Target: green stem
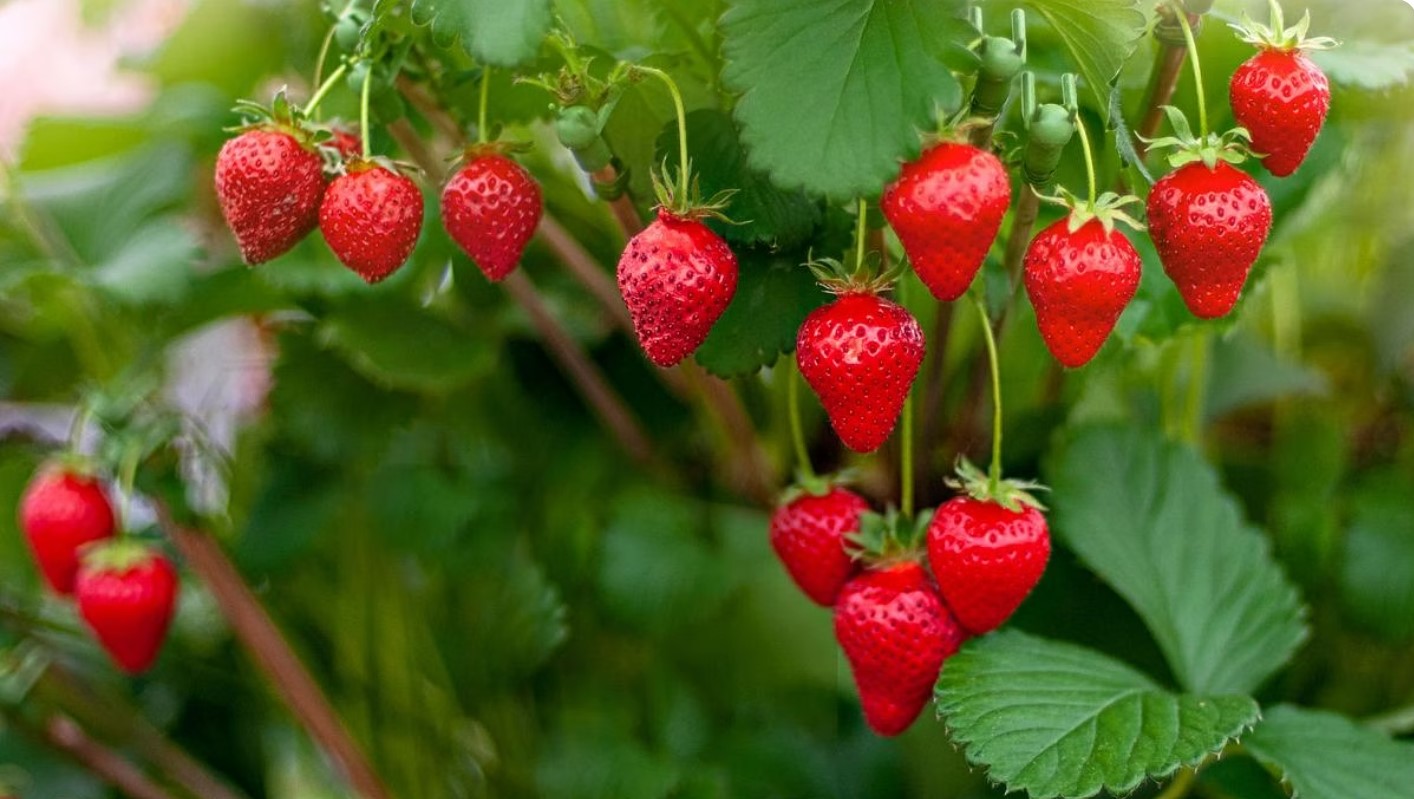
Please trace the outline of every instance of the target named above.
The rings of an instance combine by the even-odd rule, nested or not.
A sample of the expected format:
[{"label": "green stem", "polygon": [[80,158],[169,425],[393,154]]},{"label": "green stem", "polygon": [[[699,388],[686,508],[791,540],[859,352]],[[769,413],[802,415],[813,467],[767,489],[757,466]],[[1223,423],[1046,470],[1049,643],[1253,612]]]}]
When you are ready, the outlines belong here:
[{"label": "green stem", "polygon": [[798,366],[788,375],[788,415],[794,450],[799,474],[806,479],[813,479],[815,475],[804,436],[799,405],[799,385],[801,378]]},{"label": "green stem", "polygon": [[313,83],[316,87],[320,87],[324,86],[322,77],[325,63],[333,42],[337,28],[337,22],[333,25],[331,25],[323,40],[317,57]]},{"label": "green stem", "polygon": [[666,85],[671,95],[675,109],[679,132],[680,167],[679,182],[679,202],[685,202],[688,196],[690,185],[688,165],[688,145],[685,106],[680,92],[674,80],[665,72],[656,68],[637,65],[636,69],[646,74],[653,75]]},{"label": "green stem", "polygon": [[1185,10],[1180,6],[1176,15],[1179,21],[1183,31],[1194,78],[1199,115],[1200,140],[1206,140],[1209,130],[1201,69],[1196,41]]},{"label": "green stem", "polygon": [[999,363],[996,344],[991,324],[991,320],[984,301],[979,294],[973,293],[972,298],[979,315],[987,351],[989,362],[993,400],[993,417],[992,458],[989,470],[989,492],[995,495],[999,488],[1001,480],[1002,426],[1003,415]]},{"label": "green stem", "polygon": [[1196,778],[1196,770],[1192,768],[1184,768],[1178,772],[1168,786],[1153,799],[1180,799],[1188,794]]},{"label": "green stem", "polygon": [[119,489],[121,493],[121,505],[119,509],[119,531],[121,535],[128,532],[132,500],[138,463],[142,455],[140,447],[130,443],[124,450],[119,472]]},{"label": "green stem", "polygon": [[483,65],[480,89],[477,132],[478,142],[484,144],[488,141],[487,120],[489,89],[489,84],[491,69],[490,65]]},{"label": "green stem", "polygon": [[74,418],[71,424],[68,436],[68,447],[71,452],[78,452],[81,446],[83,433],[93,412],[92,406],[87,401],[83,401],[76,409]]},{"label": "green stem", "polygon": [[1198,444],[1202,424],[1204,400],[1206,394],[1207,368],[1209,349],[1209,342],[1206,328],[1199,328],[1193,337],[1192,362],[1188,386],[1183,429],[1183,439],[1190,444]]},{"label": "green stem", "polygon": [[855,275],[863,275],[866,250],[867,224],[867,201],[861,196],[857,202],[857,216],[855,236]]},{"label": "green stem", "polygon": [[362,143],[361,158],[366,161],[371,157],[371,130],[369,126],[370,112],[369,114],[371,87],[373,80],[372,70],[374,66],[370,63],[366,63],[368,68],[365,73],[365,79],[361,88],[360,105],[360,128]]},{"label": "green stem", "polygon": [[[318,88],[304,108],[305,114],[313,114],[335,84],[347,72],[348,63],[342,63],[326,80],[318,84]],[[368,138],[364,127],[364,138]]]},{"label": "green stem", "polygon": [[1093,153],[1086,126],[1077,108],[1075,115],[1075,125],[1081,141],[1087,173],[1088,199],[1088,208],[1093,212],[1097,197],[1097,190],[1096,171],[1094,163]]},{"label": "green stem", "polygon": [[[914,492],[913,399],[913,387],[911,384],[903,406],[900,431],[900,502],[902,515],[906,519],[912,519],[914,512]],[[897,285],[896,293],[899,305],[905,305],[905,282],[901,279]],[[865,209],[861,200],[861,218]]]}]

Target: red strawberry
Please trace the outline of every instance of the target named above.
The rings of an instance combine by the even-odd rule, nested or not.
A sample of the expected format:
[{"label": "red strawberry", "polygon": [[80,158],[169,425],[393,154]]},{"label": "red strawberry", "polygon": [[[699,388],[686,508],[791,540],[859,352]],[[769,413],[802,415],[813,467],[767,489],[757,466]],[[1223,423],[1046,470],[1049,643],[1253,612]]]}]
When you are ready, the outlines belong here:
[{"label": "red strawberry", "polygon": [[352,160],[360,157],[362,150],[362,138],[354,131],[346,127],[336,126],[331,129],[332,136],[327,143],[340,155],[343,160]]},{"label": "red strawberry", "polygon": [[346,174],[339,176],[329,185],[319,211],[319,225],[326,242],[341,262],[371,284],[384,280],[407,261],[419,236],[423,218],[423,198],[416,184],[404,175],[372,162],[356,161],[348,164]]},{"label": "red strawberry", "polygon": [[226,142],[218,155],[215,171],[216,195],[226,223],[236,237],[244,260],[251,265],[264,263],[288,251],[317,225],[324,182],[322,159],[313,146],[307,146],[288,132],[277,128],[258,128],[249,130]]},{"label": "red strawberry", "polygon": [[845,445],[858,452],[872,452],[886,441],[893,429],[925,353],[925,339],[921,327],[906,309],[871,292],[847,289],[834,301],[810,313],[797,333],[797,357],[801,374],[820,398],[832,426]]},{"label": "red strawberry", "polygon": [[770,522],[770,541],[775,552],[801,590],[817,604],[827,607],[833,605],[837,594],[856,568],[846,548],[846,538],[859,530],[860,514],[868,510],[868,503],[854,492],[836,485],[821,494],[803,491],[775,511]]},{"label": "red strawberry", "polygon": [[953,301],[965,293],[981,266],[997,234],[1010,202],[1010,183],[1004,166],[995,155],[965,143],[943,142],[927,150],[918,160],[904,165],[899,178],[886,189],[881,201],[882,211],[897,234],[919,278],[939,301]]},{"label": "red strawberry", "polygon": [[540,221],[543,210],[540,188],[527,171],[507,157],[494,153],[473,156],[448,182],[442,194],[441,213],[444,227],[451,237],[491,281],[500,281],[514,269]]},{"label": "red strawberry", "polygon": [[1067,217],[1047,227],[1032,240],[1025,255],[1025,285],[1036,314],[1041,334],[1052,355],[1064,366],[1074,369],[1087,363],[1102,346],[1125,307],[1137,291],[1141,274],[1141,258],[1125,235],[1093,218],[1072,230],[1072,220]]},{"label": "red strawberry", "polygon": [[1266,193],[1254,179],[1222,160],[1211,167],[1195,160],[1164,176],[1153,186],[1147,204],[1150,234],[1164,269],[1176,285],[1191,313],[1201,318],[1218,318],[1232,310],[1273,223],[1271,205]]},{"label": "red strawberry", "polygon": [[19,525],[48,585],[59,594],[71,594],[80,561],[79,551],[84,545],[114,536],[115,520],[113,509],[101,484],[91,478],[57,466],[41,470],[26,489],[19,506]]},{"label": "red strawberry", "polygon": [[699,347],[734,296],[738,274],[737,260],[725,241],[696,219],[681,216],[660,208],[657,219],[630,240],[618,263],[617,276],[620,292],[630,312],[637,338],[650,361],[663,368],[677,364]]},{"label": "red strawberry", "polygon": [[894,736],[908,728],[928,702],[945,659],[956,652],[966,636],[934,590],[920,564],[913,561],[906,561],[869,570],[849,581],[840,593],[835,609],[835,634],[851,666],[868,726],[882,736]]},{"label": "red strawberry", "polygon": [[130,674],[136,674],[146,670],[154,661],[162,644],[172,616],[178,584],[177,575],[171,563],[163,556],[131,542],[113,542],[86,553],[75,587],[79,614],[118,666]]},{"label": "red strawberry", "polygon": [[1050,549],[1050,542],[1045,518],[1036,507],[1024,503],[1011,510],[999,502],[979,500],[971,496],[959,496],[942,505],[933,516],[928,532],[928,558],[944,598],[963,627],[974,634],[983,634],[999,626],[1008,619],[1038,582],[1046,566]]}]

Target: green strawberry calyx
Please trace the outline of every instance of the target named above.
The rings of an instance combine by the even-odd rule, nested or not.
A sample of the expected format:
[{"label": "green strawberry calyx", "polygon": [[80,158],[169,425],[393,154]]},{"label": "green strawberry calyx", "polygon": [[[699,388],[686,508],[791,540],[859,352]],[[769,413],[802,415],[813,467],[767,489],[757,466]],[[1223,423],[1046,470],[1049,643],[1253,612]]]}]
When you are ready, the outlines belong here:
[{"label": "green strawberry calyx", "polygon": [[246,99],[238,100],[232,110],[242,118],[241,123],[225,130],[236,133],[254,130],[266,130],[283,132],[291,136],[303,146],[312,150],[322,143],[332,139],[333,134],[329,127],[312,124],[302,109],[290,102],[286,95],[287,91],[283,88],[276,92],[269,106]]},{"label": "green strawberry calyx", "polygon": [[860,514],[860,531],[846,537],[846,546],[852,558],[872,567],[884,567],[910,561],[919,561],[923,555],[923,544],[933,511],[925,510],[912,519],[906,519],[892,506],[883,514],[871,511]]},{"label": "green strawberry calyx", "polygon": [[848,485],[854,481],[855,475],[853,471],[847,469],[833,474],[819,475],[798,470],[793,483],[780,493],[778,504],[784,506],[804,496],[823,497],[836,487]]},{"label": "green strawberry calyx", "polygon": [[1270,14],[1270,23],[1266,25],[1253,21],[1244,10],[1240,23],[1229,23],[1241,40],[1264,50],[1287,53],[1302,50],[1328,50],[1340,45],[1338,41],[1329,37],[1307,37],[1310,21],[1309,9],[1295,26],[1285,27],[1282,9],[1276,0],[1269,0]]},{"label": "green strawberry calyx", "polygon": [[1079,197],[1063,187],[1057,187],[1057,194],[1053,196],[1036,192],[1036,196],[1042,201],[1069,209],[1067,228],[1069,232],[1074,233],[1090,221],[1099,221],[1108,235],[1113,233],[1117,222],[1122,222],[1136,230],[1142,230],[1146,227],[1123,209],[1128,205],[1142,204],[1142,200],[1133,195],[1123,195],[1113,192],[1104,192],[1092,202]]},{"label": "green strawberry calyx", "polygon": [[145,544],[126,537],[96,542],[83,548],[81,554],[83,572],[91,573],[102,573],[125,574],[151,561],[156,555],[152,548]]},{"label": "green strawberry calyx", "polygon": [[878,253],[868,252],[863,259],[858,259],[852,270],[839,260],[831,258],[810,259],[805,264],[815,276],[819,285],[828,292],[835,295],[856,294],[869,294],[876,295],[889,291],[903,273],[905,267],[903,262],[881,272],[877,271]]},{"label": "green strawberry calyx", "polygon": [[1046,507],[1032,492],[1050,490],[1044,485],[1036,482],[1007,479],[994,480],[967,459],[961,457],[956,466],[956,476],[945,480],[946,485],[965,494],[978,501],[998,504],[1016,513],[1028,507],[1045,512]]},{"label": "green strawberry calyx", "polygon": [[1174,148],[1168,159],[1170,165],[1175,168],[1201,161],[1210,169],[1215,169],[1219,162],[1239,164],[1255,154],[1250,149],[1251,134],[1245,127],[1236,127],[1221,134],[1211,133],[1202,139],[1194,135],[1186,117],[1181,110],[1173,106],[1166,105],[1162,107],[1174,131],[1174,135],[1152,139],[1142,139],[1152,149]]},{"label": "green strawberry calyx", "polygon": [[[700,184],[697,176],[692,173],[691,161],[675,169],[669,167],[665,157],[660,170],[651,171],[651,177],[659,208],[680,219],[697,220],[712,218],[731,224],[738,224],[724,213],[737,189],[723,190],[704,200],[701,195]],[[687,179],[683,177],[682,170],[687,170]]]}]

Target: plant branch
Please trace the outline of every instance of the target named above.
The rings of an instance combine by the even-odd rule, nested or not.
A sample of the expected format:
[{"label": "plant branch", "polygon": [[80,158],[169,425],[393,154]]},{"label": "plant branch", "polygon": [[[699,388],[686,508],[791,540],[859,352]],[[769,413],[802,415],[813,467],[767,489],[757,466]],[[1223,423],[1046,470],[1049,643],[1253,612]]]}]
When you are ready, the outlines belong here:
[{"label": "plant branch", "polygon": [[65,754],[102,780],[133,799],[173,799],[172,795],[122,756],[90,738],[76,722],[60,714],[54,714],[35,733],[47,743]]},{"label": "plant branch", "polygon": [[267,612],[213,538],[177,523],[167,508],[159,503],[156,508],[159,527],[178,549],[189,568],[202,579],[235,635],[282,701],[334,763],[351,788],[365,799],[391,799],[391,795],[358,745],[343,724],[320,687],[294,652]]},{"label": "plant branch", "polygon": [[616,283],[610,275],[563,225],[548,211],[543,215],[539,230],[542,239],[575,280],[581,284],[618,328],[632,335],[633,329],[631,317],[619,294]]},{"label": "plant branch", "polygon": [[1036,193],[1029,184],[1024,184],[1017,199],[1013,220],[1004,251],[1004,262],[1005,270],[1009,278],[1011,298],[997,322],[997,330],[1001,325],[1022,284],[1022,272],[1025,252],[1030,242],[1035,223],[1039,214],[1040,202]]},{"label": "plant branch", "polygon": [[[643,224],[631,197],[626,191],[608,202],[612,214],[625,240],[630,239],[643,229]],[[617,182],[619,175],[615,167],[611,163],[590,175],[594,182],[600,184],[611,185]]]},{"label": "plant branch", "polygon": [[978,312],[985,343],[990,373],[993,404],[992,458],[989,470],[989,488],[994,496],[997,491],[1001,480],[1002,432],[1003,417],[999,362],[997,348],[990,318],[984,300],[978,295],[973,295],[972,299]]},{"label": "plant branch", "polygon": [[[1170,104],[1187,55],[1186,47],[1161,40],[1160,48],[1155,58],[1155,63],[1145,105],[1145,111],[1138,126],[1134,131],[1134,145],[1139,158],[1144,158],[1149,146],[1145,139],[1153,139],[1157,134],[1164,120],[1163,106]],[[1174,13],[1166,4],[1158,9],[1161,15]],[[1196,23],[1198,15],[1189,15],[1190,21]]]}]

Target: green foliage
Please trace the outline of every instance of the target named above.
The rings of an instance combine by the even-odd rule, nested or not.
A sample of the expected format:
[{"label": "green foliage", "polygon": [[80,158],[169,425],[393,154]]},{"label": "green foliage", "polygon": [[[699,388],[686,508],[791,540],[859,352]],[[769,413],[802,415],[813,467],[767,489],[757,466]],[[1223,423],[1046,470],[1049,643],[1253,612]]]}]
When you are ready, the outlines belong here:
[{"label": "green foliage", "polygon": [[1414,71],[1414,47],[1407,43],[1388,44],[1362,40],[1343,42],[1339,48],[1314,52],[1311,56],[1333,83],[1350,85],[1369,91],[1383,91],[1406,85]]},{"label": "green foliage", "polygon": [[812,273],[794,258],[751,251],[742,255],[737,290],[732,302],[696,354],[697,361],[710,372],[725,378],[755,374],[761,367],[774,364],[780,354],[794,351],[797,330],[808,313],[829,298],[818,286]]},{"label": "green foliage", "polygon": [[1414,784],[1414,746],[1393,741],[1376,731],[1333,713],[1304,709],[1289,705],[1280,705],[1265,712],[1263,722],[1243,741],[1245,749],[1267,766],[1282,774],[1295,799],[1374,799],[1397,796]]},{"label": "green foliage", "polygon": [[1134,51],[1145,29],[1146,21],[1137,0],[1026,0],[1025,4],[1043,16],[1067,48],[1078,72],[1094,94],[1097,109],[1108,109],[1111,84],[1128,58]]},{"label": "green foliage", "polygon": [[1341,592],[1353,618],[1367,628],[1395,640],[1414,639],[1414,505],[1410,501],[1414,485],[1406,474],[1386,472],[1371,475],[1355,495],[1353,517],[1344,540],[1345,550],[1340,577]]},{"label": "green foliage", "polygon": [[428,21],[437,36],[459,42],[475,61],[503,67],[514,67],[532,58],[537,52],[551,22],[551,0],[518,0],[514,3],[496,0],[412,0],[413,19]]}]

